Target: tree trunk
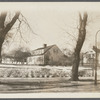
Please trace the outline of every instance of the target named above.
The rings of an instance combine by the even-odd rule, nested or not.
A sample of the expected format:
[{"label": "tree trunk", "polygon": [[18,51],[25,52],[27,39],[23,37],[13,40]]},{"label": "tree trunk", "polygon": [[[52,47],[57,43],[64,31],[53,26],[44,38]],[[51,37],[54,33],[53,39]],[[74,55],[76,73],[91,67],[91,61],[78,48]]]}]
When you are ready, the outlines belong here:
[{"label": "tree trunk", "polygon": [[0,64],[2,61],[1,53],[2,47],[2,43],[0,43]]},{"label": "tree trunk", "polygon": [[80,23],[80,25],[78,38],[75,50],[73,56],[74,57],[72,69],[72,73],[71,80],[74,81],[78,81],[78,71],[80,60],[80,52],[84,42],[86,34],[86,28],[87,16],[88,18],[87,13],[84,13],[83,19],[82,16],[79,14],[80,21],[79,19]]},{"label": "tree trunk", "polygon": [[20,14],[19,12],[16,12],[15,16],[12,18],[11,22],[9,22],[5,27],[4,23],[5,25],[5,21],[7,14],[7,12],[2,12],[0,16],[0,64],[2,60],[1,56],[2,46],[2,45],[5,39],[5,37],[8,32],[12,27],[18,18]]},{"label": "tree trunk", "polygon": [[71,80],[76,81],[78,80],[78,72],[79,62],[80,60],[79,53],[74,53],[73,57],[74,55],[74,58],[72,70],[72,75]]}]

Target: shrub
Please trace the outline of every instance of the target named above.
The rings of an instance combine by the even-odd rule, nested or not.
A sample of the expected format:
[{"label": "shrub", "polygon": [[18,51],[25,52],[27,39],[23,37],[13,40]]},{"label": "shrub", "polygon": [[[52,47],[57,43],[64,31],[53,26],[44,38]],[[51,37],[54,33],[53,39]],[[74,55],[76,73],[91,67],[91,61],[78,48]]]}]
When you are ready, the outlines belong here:
[{"label": "shrub", "polygon": [[[54,66],[53,67],[49,68],[51,67],[48,67],[44,68],[46,67],[42,68],[44,67],[36,68],[27,68],[29,67],[25,68],[18,68],[20,67],[16,68],[18,67],[14,68],[0,68],[0,77],[9,78],[7,77],[12,78],[10,77],[17,78],[26,78],[33,77],[31,78],[36,77],[50,77],[48,76],[57,77],[71,77],[71,71],[66,69],[62,69],[60,66],[60,70],[58,65],[58,67]],[[92,76],[92,70],[82,70],[84,69],[80,70],[79,71],[78,75],[82,77],[88,77]]]}]

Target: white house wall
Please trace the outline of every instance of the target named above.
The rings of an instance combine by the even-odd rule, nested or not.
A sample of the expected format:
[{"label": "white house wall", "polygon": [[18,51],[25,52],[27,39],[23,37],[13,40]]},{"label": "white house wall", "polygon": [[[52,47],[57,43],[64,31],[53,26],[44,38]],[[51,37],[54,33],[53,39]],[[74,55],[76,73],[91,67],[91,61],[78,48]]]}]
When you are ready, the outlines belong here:
[{"label": "white house wall", "polygon": [[44,55],[41,55],[37,56],[32,56],[27,58],[27,64],[29,64],[40,65],[44,64]]}]

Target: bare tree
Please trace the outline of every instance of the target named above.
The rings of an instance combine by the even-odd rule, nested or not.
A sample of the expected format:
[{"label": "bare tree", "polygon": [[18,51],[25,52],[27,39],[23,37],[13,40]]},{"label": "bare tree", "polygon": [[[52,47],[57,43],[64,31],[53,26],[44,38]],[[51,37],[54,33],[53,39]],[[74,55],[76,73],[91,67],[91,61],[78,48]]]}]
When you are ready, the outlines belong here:
[{"label": "bare tree", "polygon": [[86,28],[87,20],[88,16],[86,12],[83,14],[83,18],[79,12],[79,29],[78,38],[75,49],[74,50],[73,59],[74,57],[73,61],[72,72],[71,80],[73,81],[77,81],[78,79],[78,71],[80,59],[80,52],[82,47],[85,40],[86,34]]},{"label": "bare tree", "polygon": [[0,63],[1,61],[1,55],[2,45],[8,32],[10,31],[12,27],[15,23],[18,18],[19,18],[20,12],[16,12],[14,16],[11,20],[10,22],[5,25],[6,18],[7,16],[7,12],[2,12],[0,15]]}]

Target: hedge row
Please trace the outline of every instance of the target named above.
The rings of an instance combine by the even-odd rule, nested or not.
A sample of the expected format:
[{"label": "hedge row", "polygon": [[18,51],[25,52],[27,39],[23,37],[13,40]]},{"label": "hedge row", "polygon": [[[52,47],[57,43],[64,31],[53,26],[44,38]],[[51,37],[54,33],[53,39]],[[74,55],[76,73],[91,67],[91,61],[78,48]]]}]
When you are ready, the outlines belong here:
[{"label": "hedge row", "polygon": [[[51,68],[36,68],[38,69],[34,68],[0,68],[0,78],[9,78],[7,77],[12,78],[27,78],[42,77],[70,77],[71,75],[71,71],[58,69],[54,68],[50,69]],[[91,71],[83,70],[81,71],[79,71],[79,76],[83,77],[87,76],[89,76],[87,77],[92,76],[92,71],[90,70]]]}]

